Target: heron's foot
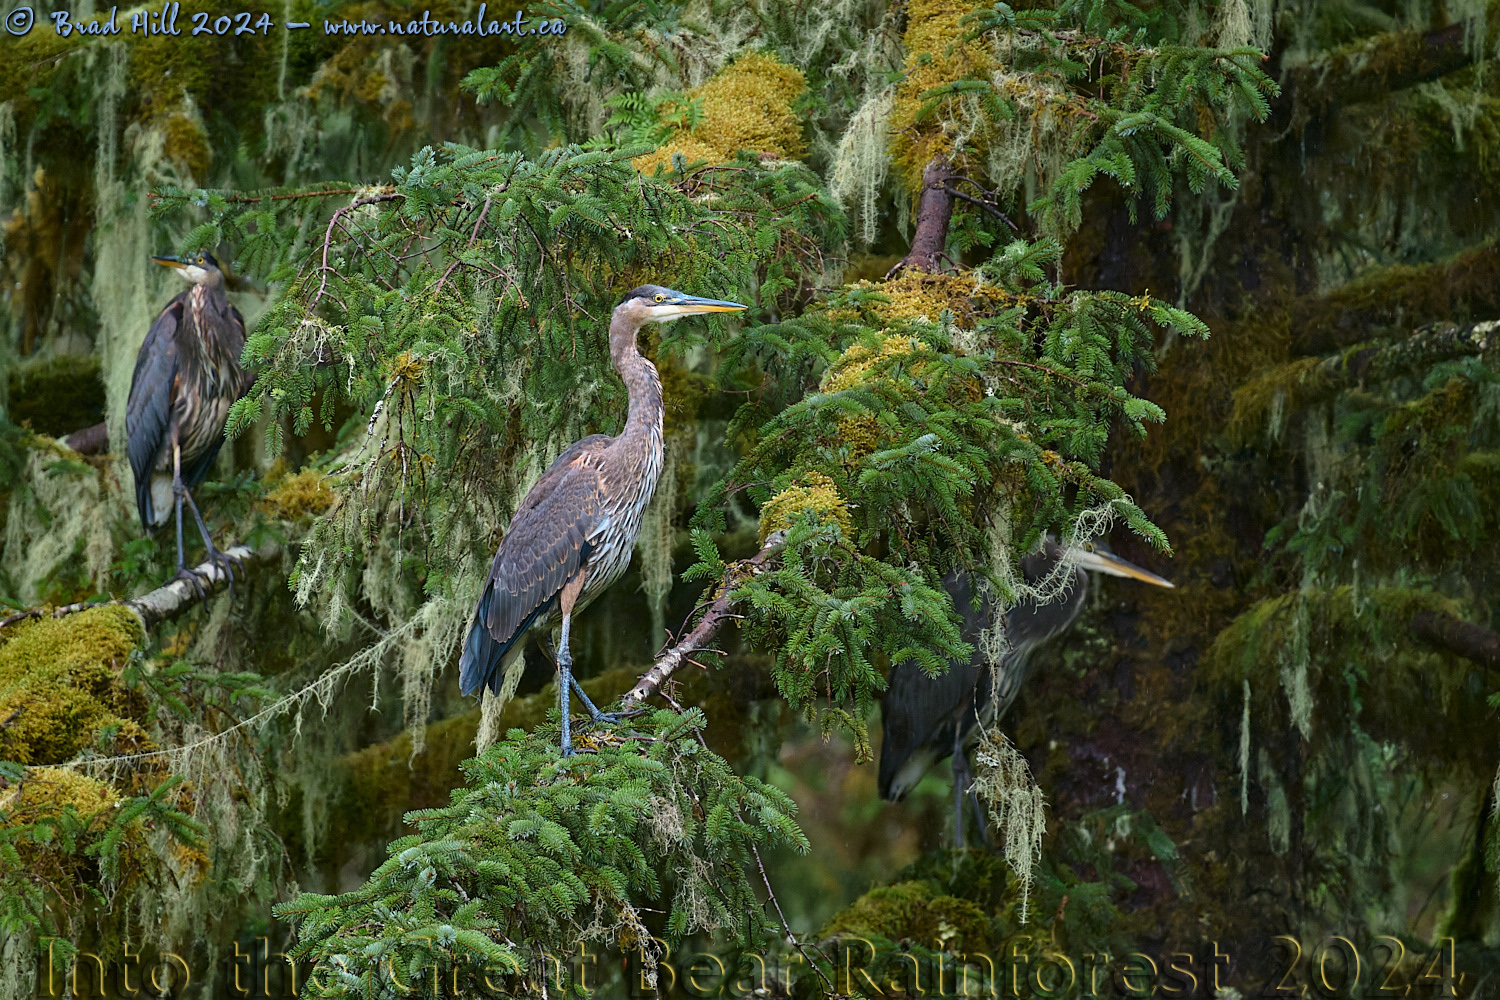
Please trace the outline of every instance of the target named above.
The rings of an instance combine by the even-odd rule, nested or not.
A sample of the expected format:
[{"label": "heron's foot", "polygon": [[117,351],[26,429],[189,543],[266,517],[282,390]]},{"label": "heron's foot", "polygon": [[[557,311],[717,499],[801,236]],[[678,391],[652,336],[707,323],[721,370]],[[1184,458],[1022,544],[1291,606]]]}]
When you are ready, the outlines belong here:
[{"label": "heron's foot", "polygon": [[591,717],[595,723],[615,725],[641,714],[643,710],[639,709],[606,712],[599,711]]},{"label": "heron's foot", "polygon": [[235,596],[235,573],[237,569],[244,579],[248,580],[248,570],[242,558],[220,550],[210,543],[208,547],[207,562],[220,569],[225,574],[230,600],[233,601]]},{"label": "heron's foot", "polygon": [[170,585],[179,582],[186,583],[196,596],[207,605],[208,592],[204,579],[196,572],[179,563],[176,574],[166,583]]},{"label": "heron's foot", "polygon": [[592,721],[598,724],[616,724],[641,713],[643,709],[636,709],[613,712],[603,712],[593,703],[576,678],[570,671],[569,679],[573,689],[588,710]]}]

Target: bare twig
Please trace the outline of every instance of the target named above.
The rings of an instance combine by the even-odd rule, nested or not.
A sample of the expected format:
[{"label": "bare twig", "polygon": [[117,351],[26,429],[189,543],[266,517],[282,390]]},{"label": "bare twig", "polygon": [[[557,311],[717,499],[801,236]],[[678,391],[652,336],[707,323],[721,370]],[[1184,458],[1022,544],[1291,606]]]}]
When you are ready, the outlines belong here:
[{"label": "bare twig", "polygon": [[621,700],[627,710],[636,707],[652,696],[673,673],[694,654],[707,648],[725,622],[741,616],[733,614],[733,592],[742,581],[775,567],[785,542],[785,531],[772,532],[758,552],[750,558],[737,561],[726,568],[723,582],[716,597],[699,622],[683,639],[660,655],[652,666]]},{"label": "bare twig", "polygon": [[[757,847],[752,843],[751,848],[764,884],[768,893],[768,901],[774,906],[779,917],[788,942],[799,951],[807,962],[818,974],[831,994],[835,992],[833,983],[825,972],[808,953],[806,948],[794,934],[773,890]],[[827,961],[828,957],[821,949],[817,949]]]}]

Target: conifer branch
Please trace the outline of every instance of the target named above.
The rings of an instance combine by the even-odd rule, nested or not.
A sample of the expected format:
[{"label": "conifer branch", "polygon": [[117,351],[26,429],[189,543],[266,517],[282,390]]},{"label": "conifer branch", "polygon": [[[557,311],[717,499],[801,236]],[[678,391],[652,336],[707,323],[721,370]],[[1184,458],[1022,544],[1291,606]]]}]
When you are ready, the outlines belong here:
[{"label": "conifer branch", "polygon": [[753,556],[727,566],[718,594],[696,626],[684,638],[661,655],[633,688],[623,696],[622,702],[626,710],[639,706],[655,693],[692,654],[707,648],[725,623],[738,617],[733,611],[733,593],[744,580],[773,568],[779,559],[787,535],[783,530],[770,533],[760,550]]}]

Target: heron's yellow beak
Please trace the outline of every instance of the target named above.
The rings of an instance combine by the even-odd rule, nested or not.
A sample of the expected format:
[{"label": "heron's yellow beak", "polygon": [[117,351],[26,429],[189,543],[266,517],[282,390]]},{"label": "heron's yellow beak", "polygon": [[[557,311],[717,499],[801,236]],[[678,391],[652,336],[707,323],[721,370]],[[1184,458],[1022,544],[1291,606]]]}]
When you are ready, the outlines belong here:
[{"label": "heron's yellow beak", "polygon": [[1091,550],[1083,550],[1072,555],[1072,561],[1081,568],[1113,576],[1134,579],[1141,582],[1166,588],[1175,589],[1175,585],[1166,579],[1139,567],[1110,553]]},{"label": "heron's yellow beak", "polygon": [[691,314],[742,311],[748,309],[746,305],[724,300],[716,300],[685,295],[669,304],[679,307],[682,315]]},{"label": "heron's yellow beak", "polygon": [[187,267],[187,263],[174,256],[153,256],[149,259],[160,265],[177,269],[183,269]]}]

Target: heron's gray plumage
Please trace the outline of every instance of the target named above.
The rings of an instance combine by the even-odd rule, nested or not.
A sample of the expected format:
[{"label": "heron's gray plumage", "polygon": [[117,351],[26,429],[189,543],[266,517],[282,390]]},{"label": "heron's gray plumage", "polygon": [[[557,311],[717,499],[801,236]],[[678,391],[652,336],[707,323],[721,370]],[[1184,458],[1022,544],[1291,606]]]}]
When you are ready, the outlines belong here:
[{"label": "heron's gray plumage", "polygon": [[[930,767],[954,753],[957,725],[962,727],[963,746],[972,742],[982,721],[986,729],[1002,718],[1033,671],[1033,654],[1038,648],[1068,629],[1082,612],[1088,592],[1088,573],[1074,566],[1064,594],[1058,600],[1041,605],[1033,600],[1022,601],[1005,613],[1005,633],[1010,646],[997,666],[993,692],[985,661],[978,649],[968,662],[954,665],[940,677],[929,677],[915,661],[904,661],[893,667],[883,701],[882,717],[883,735],[878,785],[882,797],[894,801],[903,798]],[[992,612],[987,601],[976,608],[967,573],[953,573],[942,580],[963,620],[963,641],[977,647],[981,631],[989,626]],[[1021,569],[1028,583],[1034,585],[1051,575],[1064,551],[1049,538],[1041,551],[1021,560]]]},{"label": "heron's gray plumage", "polygon": [[[736,304],[696,298],[651,285],[633,289],[614,311],[610,327],[611,360],[626,386],[629,400],[626,422],[619,436],[591,435],[565,450],[526,495],[500,543],[460,659],[460,690],[466,695],[486,685],[498,695],[505,681],[503,664],[511,663],[530,629],[548,629],[582,610],[626,572],[646,508],[658,482],[663,467],[663,399],[658,371],[637,349],[636,336],[642,324],[700,312],[744,309]],[[560,649],[559,665],[569,663],[565,639]]]},{"label": "heron's gray plumage", "polygon": [[[174,464],[179,465],[181,485],[190,491],[207,477],[221,446],[229,409],[249,388],[251,379],[239,362],[246,338],[243,317],[227,300],[222,275],[212,257],[202,253],[189,276],[193,287],[173,298],[155,319],[139,351],[126,408],[127,453],[135,479],[139,516],[149,531],[167,522]],[[154,258],[160,263],[186,270],[188,266],[173,258]],[[174,438],[180,454],[174,463]]]}]

